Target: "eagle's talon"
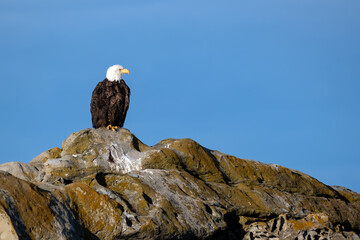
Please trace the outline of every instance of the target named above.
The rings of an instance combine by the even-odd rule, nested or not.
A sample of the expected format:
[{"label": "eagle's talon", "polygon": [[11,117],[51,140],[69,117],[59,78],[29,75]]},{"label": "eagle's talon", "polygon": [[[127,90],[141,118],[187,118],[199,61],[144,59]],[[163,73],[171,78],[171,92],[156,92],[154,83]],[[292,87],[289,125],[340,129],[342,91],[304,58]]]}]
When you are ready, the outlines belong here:
[{"label": "eagle's talon", "polygon": [[118,126],[113,126],[110,124],[105,128],[109,130],[111,129],[112,131],[116,131],[118,128]]}]

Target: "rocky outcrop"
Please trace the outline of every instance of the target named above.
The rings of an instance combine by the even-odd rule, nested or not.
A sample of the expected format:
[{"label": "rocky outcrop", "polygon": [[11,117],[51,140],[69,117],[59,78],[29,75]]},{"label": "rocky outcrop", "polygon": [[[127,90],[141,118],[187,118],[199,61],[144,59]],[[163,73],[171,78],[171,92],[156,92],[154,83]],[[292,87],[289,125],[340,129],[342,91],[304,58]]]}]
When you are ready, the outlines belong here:
[{"label": "rocky outcrop", "polygon": [[72,134],[63,143],[62,149],[53,148],[39,155],[28,164],[16,162],[0,164],[0,239],[300,239],[360,239],[360,195],[342,187],[330,187],[303,173],[273,164],[266,164],[251,160],[241,159],[203,147],[191,139],[166,139],[151,147],[144,144],[125,128],[115,132],[104,129],[86,129]]}]

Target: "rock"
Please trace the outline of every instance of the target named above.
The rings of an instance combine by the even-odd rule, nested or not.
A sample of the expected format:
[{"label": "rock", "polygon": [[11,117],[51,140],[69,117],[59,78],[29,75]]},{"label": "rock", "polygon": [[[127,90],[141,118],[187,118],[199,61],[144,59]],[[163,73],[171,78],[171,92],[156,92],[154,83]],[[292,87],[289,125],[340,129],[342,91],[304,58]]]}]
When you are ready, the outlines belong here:
[{"label": "rock", "polygon": [[276,218],[266,222],[252,222],[253,219],[249,221],[252,223],[247,223],[247,219],[245,217],[241,217],[245,233],[243,240],[244,239],[248,240],[253,239],[299,239],[297,240],[316,239],[322,240],[331,239],[360,239],[356,233],[352,232],[339,231],[339,229],[333,230],[327,214],[320,213],[316,214],[309,214],[304,218],[298,219],[294,219],[286,215],[281,215]]},{"label": "rock", "polygon": [[359,239],[360,225],[360,194],[341,187],[330,187],[303,173],[277,165],[261,163],[253,160],[241,159],[212,150],[207,149],[190,139],[166,139],[151,147],[144,144],[125,128],[115,132],[104,129],[86,129],[70,135],[63,143],[62,149],[53,148],[41,154],[29,163],[7,163],[0,165],[0,228],[0,239],[192,239]]},{"label": "rock", "polygon": [[74,215],[64,204],[53,197],[51,193],[43,190],[31,183],[15,177],[7,173],[2,172],[0,175],[0,204],[10,219],[12,224],[11,228],[5,229],[8,231],[15,230],[19,239],[64,239],[81,237],[81,232],[83,228],[79,227]]},{"label": "rock", "polygon": [[39,155],[29,162],[30,164],[34,165],[43,166],[41,165],[49,159],[55,158],[59,158],[61,154],[61,149],[57,147],[53,147],[55,148],[52,148],[47,151],[46,151]]},{"label": "rock", "polygon": [[5,210],[2,206],[0,209],[0,240],[12,240],[19,239],[17,235],[11,220],[10,218],[5,211]]},{"label": "rock", "polygon": [[35,166],[28,164],[20,162],[9,162],[0,165],[0,171],[4,171],[9,173],[18,178],[28,181],[36,180],[40,180],[39,177],[39,171]]}]

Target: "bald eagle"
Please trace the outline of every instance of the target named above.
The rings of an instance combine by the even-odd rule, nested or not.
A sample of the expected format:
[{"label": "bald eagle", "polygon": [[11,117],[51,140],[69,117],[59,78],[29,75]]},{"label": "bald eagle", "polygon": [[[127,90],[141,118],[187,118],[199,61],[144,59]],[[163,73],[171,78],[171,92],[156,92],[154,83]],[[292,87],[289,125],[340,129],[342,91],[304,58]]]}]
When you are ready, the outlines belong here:
[{"label": "bald eagle", "polygon": [[106,74],[106,78],[102,81],[98,83],[93,92],[90,107],[92,118],[92,122],[93,128],[99,128],[104,127],[111,130],[115,131],[115,129],[119,127],[123,127],[125,120],[126,115],[129,107],[130,95],[130,89],[122,78],[122,75],[126,73],[129,74],[129,70],[124,68],[120,65],[114,65],[109,67]]}]

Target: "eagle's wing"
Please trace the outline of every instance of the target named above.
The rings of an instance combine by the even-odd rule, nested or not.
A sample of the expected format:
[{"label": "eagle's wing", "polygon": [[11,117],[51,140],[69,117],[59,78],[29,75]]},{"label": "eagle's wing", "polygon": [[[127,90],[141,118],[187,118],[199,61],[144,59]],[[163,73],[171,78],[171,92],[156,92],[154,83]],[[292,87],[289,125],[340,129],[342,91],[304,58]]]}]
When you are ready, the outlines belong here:
[{"label": "eagle's wing", "polygon": [[95,88],[92,94],[90,109],[92,117],[92,122],[93,128],[106,127],[108,124],[108,98],[105,97],[106,82],[104,81],[99,82]]}]

